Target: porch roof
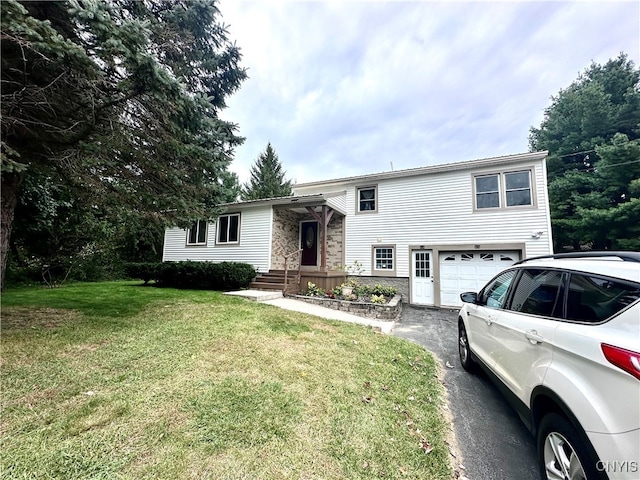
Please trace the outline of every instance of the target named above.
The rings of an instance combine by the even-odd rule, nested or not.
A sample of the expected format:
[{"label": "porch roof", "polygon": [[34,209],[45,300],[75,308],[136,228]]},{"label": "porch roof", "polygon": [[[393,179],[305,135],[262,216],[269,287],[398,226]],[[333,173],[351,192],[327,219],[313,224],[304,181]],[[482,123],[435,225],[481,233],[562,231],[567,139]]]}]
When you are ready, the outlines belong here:
[{"label": "porch roof", "polygon": [[[219,205],[228,209],[226,210],[235,209],[239,210],[267,206],[272,206],[287,207],[291,209],[300,209],[305,212],[307,207],[318,207],[324,205],[328,205],[327,199],[343,194],[345,192],[333,192],[328,194],[318,193],[320,194],[297,195],[246,201],[234,202]],[[330,206],[335,210],[346,216],[346,212],[341,211],[331,204]]]}]

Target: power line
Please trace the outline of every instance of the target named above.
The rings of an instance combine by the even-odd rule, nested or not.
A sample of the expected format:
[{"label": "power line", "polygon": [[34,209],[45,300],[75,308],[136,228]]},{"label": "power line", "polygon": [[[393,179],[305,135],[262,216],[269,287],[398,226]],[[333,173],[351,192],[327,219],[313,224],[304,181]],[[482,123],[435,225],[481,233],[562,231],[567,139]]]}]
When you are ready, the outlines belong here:
[{"label": "power line", "polygon": [[560,155],[555,155],[560,158],[565,157],[579,155],[579,154],[595,152],[595,149],[591,149],[593,150],[582,151],[568,154]]},{"label": "power line", "polygon": [[[640,159],[616,164],[601,164],[595,165],[596,168],[613,167],[627,165],[636,163],[640,163]],[[560,158],[582,154],[587,153],[595,152],[597,150],[593,149],[591,150],[582,151],[569,154],[560,155],[556,155],[556,157]],[[584,160],[589,160],[588,156]]]},{"label": "power line", "polygon": [[602,164],[595,165],[595,168],[609,167],[613,167],[631,164],[638,163],[640,163],[640,159],[638,160],[636,160],[622,163],[614,164],[608,164],[600,165]]}]

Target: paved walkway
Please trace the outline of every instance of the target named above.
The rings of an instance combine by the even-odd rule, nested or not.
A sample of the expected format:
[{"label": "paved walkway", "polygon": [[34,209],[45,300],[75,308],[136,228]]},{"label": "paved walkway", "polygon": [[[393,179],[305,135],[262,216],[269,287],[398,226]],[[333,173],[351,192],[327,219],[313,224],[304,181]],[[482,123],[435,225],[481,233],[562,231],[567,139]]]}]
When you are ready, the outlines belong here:
[{"label": "paved walkway", "polygon": [[395,326],[395,322],[365,318],[341,311],[304,302],[303,301],[289,298],[283,298],[282,295],[256,290],[244,290],[235,292],[228,292],[225,294],[239,296],[263,303],[273,305],[285,309],[314,315],[328,319],[344,321],[372,327],[378,329],[383,333],[390,334]]}]

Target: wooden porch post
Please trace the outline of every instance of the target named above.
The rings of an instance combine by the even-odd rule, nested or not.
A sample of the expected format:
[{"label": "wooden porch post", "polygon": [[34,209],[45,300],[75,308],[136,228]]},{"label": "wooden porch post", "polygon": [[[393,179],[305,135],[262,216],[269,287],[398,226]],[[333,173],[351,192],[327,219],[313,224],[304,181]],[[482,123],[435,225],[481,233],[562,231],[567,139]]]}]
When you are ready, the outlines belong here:
[{"label": "wooden porch post", "polygon": [[328,225],[335,211],[326,205],[322,205],[322,215],[320,216],[314,211],[312,207],[307,207],[308,212],[312,215],[312,217],[318,221],[322,228],[321,233],[321,254],[320,271],[327,271],[327,233]]}]

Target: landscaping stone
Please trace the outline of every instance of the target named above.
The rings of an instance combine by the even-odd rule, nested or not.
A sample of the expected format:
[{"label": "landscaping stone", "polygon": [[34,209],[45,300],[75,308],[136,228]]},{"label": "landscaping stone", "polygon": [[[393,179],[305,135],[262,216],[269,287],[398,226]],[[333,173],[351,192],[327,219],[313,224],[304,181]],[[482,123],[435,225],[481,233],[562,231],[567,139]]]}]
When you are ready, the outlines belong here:
[{"label": "landscaping stone", "polygon": [[378,304],[334,299],[323,297],[314,297],[299,295],[288,295],[288,297],[303,301],[309,303],[350,313],[361,317],[381,320],[386,321],[394,321],[398,319],[402,310],[402,295],[396,295],[387,304]]}]

